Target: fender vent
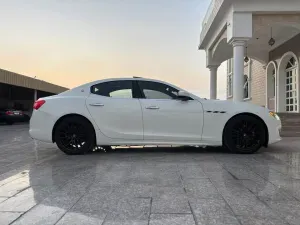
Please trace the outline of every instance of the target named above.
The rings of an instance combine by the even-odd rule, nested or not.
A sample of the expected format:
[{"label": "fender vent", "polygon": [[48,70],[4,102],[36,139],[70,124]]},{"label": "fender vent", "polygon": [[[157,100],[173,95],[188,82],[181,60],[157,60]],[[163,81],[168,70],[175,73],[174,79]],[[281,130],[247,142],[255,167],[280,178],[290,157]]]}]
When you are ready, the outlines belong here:
[{"label": "fender vent", "polygon": [[225,111],[204,111],[207,113],[215,113],[213,114],[219,113],[223,114],[227,112]]}]

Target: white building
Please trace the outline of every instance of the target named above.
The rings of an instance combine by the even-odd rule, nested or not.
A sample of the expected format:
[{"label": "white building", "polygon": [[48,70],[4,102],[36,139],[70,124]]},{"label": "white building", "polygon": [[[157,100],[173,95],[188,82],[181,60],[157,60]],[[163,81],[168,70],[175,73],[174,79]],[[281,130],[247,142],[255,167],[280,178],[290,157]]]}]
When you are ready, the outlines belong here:
[{"label": "white building", "polygon": [[216,99],[217,70],[222,62],[227,61],[227,98],[236,101],[249,101],[269,108],[278,112],[299,112],[299,100],[300,95],[299,90],[299,68],[300,46],[300,0],[213,0],[204,19],[202,26],[199,49],[206,51],[207,59],[207,66],[210,70],[210,98]]}]

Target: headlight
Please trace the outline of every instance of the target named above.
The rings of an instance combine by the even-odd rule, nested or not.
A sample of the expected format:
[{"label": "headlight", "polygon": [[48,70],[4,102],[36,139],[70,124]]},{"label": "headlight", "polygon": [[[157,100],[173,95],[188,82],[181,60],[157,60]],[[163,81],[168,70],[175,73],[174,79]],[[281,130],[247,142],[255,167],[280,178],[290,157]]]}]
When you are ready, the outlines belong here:
[{"label": "headlight", "polygon": [[271,116],[277,120],[280,120],[279,116],[274,112],[270,111],[269,114]]}]

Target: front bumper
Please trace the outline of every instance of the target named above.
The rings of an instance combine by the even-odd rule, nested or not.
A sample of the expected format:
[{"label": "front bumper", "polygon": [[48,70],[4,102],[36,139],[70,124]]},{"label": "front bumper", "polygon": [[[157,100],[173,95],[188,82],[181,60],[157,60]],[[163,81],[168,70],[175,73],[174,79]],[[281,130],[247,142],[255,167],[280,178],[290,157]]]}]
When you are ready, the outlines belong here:
[{"label": "front bumper", "polygon": [[271,144],[281,141],[282,139],[280,135],[282,127],[281,122],[280,120],[276,120],[272,118],[272,120],[268,123],[269,139],[269,143],[267,144]]}]

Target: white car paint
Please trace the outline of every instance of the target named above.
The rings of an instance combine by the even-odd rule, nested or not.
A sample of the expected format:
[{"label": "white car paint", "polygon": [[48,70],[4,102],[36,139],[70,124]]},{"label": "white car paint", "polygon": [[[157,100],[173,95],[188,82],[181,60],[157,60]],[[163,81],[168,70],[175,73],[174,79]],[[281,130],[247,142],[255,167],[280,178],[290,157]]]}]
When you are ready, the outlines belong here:
[{"label": "white car paint", "polygon": [[[175,141],[196,141],[196,142],[201,140],[203,125],[203,109],[202,105],[200,101],[180,101],[165,99],[141,99],[140,102],[142,109],[143,114],[144,134],[144,140],[148,140]],[[154,109],[148,109],[152,107]]]},{"label": "white car paint", "polygon": [[[86,105],[96,124],[98,129],[108,138],[116,139],[143,140],[143,122],[141,108],[140,103],[138,99],[112,98],[91,94],[86,100]],[[98,103],[101,106],[97,106]]]},{"label": "white car paint", "polygon": [[[135,99],[113,98],[91,94],[90,89],[92,85],[104,82],[117,80],[119,79],[107,79],[89,83],[54,96],[43,98],[46,102],[40,109],[34,110],[30,122],[30,134],[32,138],[46,142],[53,142],[52,132],[56,122],[65,115],[74,114],[82,115],[92,123],[96,133],[96,141],[98,145],[160,145],[168,144],[177,145],[191,145],[222,146],[222,140],[223,130],[228,120],[234,116],[241,113],[249,113],[254,114],[261,118],[265,123],[268,129],[269,135],[269,144],[277,142],[281,140],[279,132],[281,128],[281,121],[269,115],[269,110],[263,107],[243,102],[238,102],[215,100],[206,100],[189,93],[194,100],[190,101],[144,99]],[[150,79],[136,78],[121,79],[122,80],[133,80],[152,81],[166,84],[179,90],[185,91],[180,88],[165,82]],[[95,104],[101,104],[95,107]]]}]

